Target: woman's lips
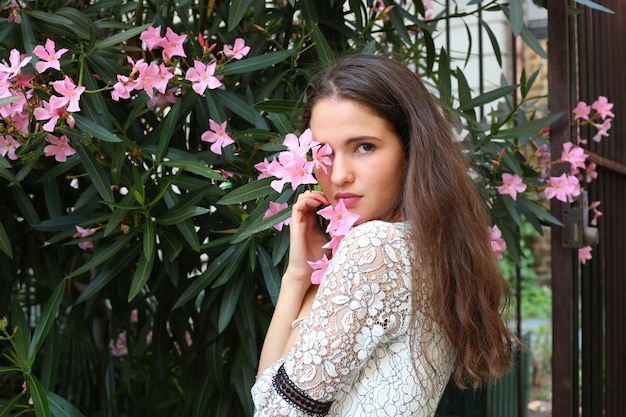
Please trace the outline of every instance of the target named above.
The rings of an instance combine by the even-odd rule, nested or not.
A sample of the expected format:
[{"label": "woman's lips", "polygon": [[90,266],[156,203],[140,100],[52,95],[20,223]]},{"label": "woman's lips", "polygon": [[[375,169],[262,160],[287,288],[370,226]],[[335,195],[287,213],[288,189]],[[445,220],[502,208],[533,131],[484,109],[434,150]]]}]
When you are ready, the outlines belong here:
[{"label": "woman's lips", "polygon": [[362,197],[362,196],[354,194],[348,193],[339,193],[335,195],[335,199],[338,201],[343,201],[346,208],[350,209],[348,208],[355,206],[359,202]]}]

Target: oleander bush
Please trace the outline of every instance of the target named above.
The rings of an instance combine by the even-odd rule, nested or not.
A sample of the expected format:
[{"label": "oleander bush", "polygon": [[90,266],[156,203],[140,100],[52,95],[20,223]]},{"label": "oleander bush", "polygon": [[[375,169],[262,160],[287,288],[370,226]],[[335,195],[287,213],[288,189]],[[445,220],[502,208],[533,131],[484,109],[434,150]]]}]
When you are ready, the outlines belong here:
[{"label": "oleander bush", "polygon": [[[434,46],[446,20],[477,21],[480,12],[506,15],[514,35],[522,37],[538,54],[546,55],[523,23],[520,1],[485,1],[446,12],[420,0],[396,2],[295,0],[125,1],[121,0],[3,1],[0,18],[0,319],[0,411],[0,415],[155,416],[251,416],[250,388],[254,382],[259,351],[278,292],[288,244],[288,229],[272,227],[289,218],[289,205],[307,185],[274,190],[270,178],[259,178],[258,166],[285,149],[281,142],[288,133],[300,134],[299,115],[313,73],[345,52],[389,54],[408,63],[430,83],[477,161],[474,174],[484,191],[486,203],[514,261],[519,261],[518,230],[522,216],[539,230],[542,224],[558,224],[536,196],[548,187],[535,157],[548,142],[542,129],[561,116],[534,113],[530,87],[538,74],[524,75],[482,95],[471,90],[464,74],[465,60],[454,59],[444,47]],[[522,177],[529,189],[515,194],[498,189],[506,184],[502,173]],[[487,25],[491,48],[501,63],[501,47]],[[286,208],[267,218],[271,203],[288,203]],[[494,109],[481,119],[477,108],[489,105]]]}]

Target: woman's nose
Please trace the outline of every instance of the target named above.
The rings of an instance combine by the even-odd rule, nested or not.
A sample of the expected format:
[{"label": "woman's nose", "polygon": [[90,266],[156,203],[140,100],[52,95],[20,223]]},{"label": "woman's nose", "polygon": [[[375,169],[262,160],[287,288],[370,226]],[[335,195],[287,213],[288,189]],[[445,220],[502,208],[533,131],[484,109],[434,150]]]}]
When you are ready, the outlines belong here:
[{"label": "woman's nose", "polygon": [[352,163],[346,157],[342,157],[335,155],[331,169],[331,181],[335,184],[342,184],[352,182],[354,179],[354,172]]}]

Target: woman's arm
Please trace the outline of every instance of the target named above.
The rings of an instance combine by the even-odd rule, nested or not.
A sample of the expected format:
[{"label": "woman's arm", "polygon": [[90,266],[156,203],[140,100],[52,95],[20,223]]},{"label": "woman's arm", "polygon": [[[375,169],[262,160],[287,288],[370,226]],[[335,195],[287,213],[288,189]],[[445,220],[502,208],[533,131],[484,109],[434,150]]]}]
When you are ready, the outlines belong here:
[{"label": "woman's arm", "polygon": [[316,191],[307,191],[299,196],[293,207],[290,225],[290,238],[289,263],[286,271],[282,278],[278,301],[268,329],[260,357],[258,375],[283,355],[293,343],[295,339],[289,339],[292,332],[291,325],[296,318],[307,315],[318,287],[311,285],[311,275],[313,271],[307,261],[316,261],[322,258],[324,251],[322,247],[327,241],[318,228],[316,212],[320,205],[327,205],[329,202],[323,193]]}]

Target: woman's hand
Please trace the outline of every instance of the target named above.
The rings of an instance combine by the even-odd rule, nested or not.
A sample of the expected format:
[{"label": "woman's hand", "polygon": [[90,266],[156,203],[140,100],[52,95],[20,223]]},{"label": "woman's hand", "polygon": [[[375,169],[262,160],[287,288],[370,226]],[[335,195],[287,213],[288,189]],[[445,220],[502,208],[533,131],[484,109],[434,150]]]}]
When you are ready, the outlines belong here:
[{"label": "woman's hand", "polygon": [[289,226],[290,230],[290,238],[289,263],[283,280],[289,279],[298,281],[306,280],[310,286],[310,280],[313,270],[308,263],[308,261],[318,261],[327,251],[321,247],[328,241],[318,228],[318,216],[316,213],[320,207],[330,204],[327,198],[321,191],[307,191],[299,195],[297,202],[293,205],[291,221]]}]

